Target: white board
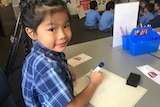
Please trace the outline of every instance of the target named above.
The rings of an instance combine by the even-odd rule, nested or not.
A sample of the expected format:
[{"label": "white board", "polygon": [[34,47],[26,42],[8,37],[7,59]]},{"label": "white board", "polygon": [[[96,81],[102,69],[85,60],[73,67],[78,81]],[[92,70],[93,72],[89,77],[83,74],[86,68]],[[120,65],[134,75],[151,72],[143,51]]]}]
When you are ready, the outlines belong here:
[{"label": "white board", "polygon": [[120,28],[122,28],[124,31],[125,34],[127,30],[127,32],[131,32],[131,30],[137,26],[138,11],[139,7],[139,2],[131,2],[127,3],[123,3],[117,4],[115,6],[114,21],[113,37],[113,47],[115,47],[121,45],[122,45],[122,33]]}]

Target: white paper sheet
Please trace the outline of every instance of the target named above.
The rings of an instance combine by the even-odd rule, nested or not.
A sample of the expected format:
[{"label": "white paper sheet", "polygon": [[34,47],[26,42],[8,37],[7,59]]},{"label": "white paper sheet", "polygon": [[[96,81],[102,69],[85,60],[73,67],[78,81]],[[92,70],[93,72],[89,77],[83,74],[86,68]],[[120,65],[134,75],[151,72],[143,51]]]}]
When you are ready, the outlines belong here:
[{"label": "white paper sheet", "polygon": [[144,66],[137,67],[138,71],[139,70],[149,78],[155,82],[160,85],[160,71],[157,70],[148,65],[144,65]]},{"label": "white paper sheet", "polygon": [[[101,69],[104,75],[104,79],[96,91],[93,97],[90,102],[95,107],[133,107],[147,91],[148,90],[140,86],[135,87],[137,88],[127,85],[126,84],[126,79],[123,78],[108,71],[104,69]],[[74,85],[75,94],[77,94],[83,90],[87,85],[89,80],[87,77],[87,74],[86,74],[75,82]]]},{"label": "white paper sheet", "polygon": [[86,16],[85,11],[82,6],[78,5],[80,6],[77,6],[77,11],[79,18],[80,19],[84,18]]},{"label": "white paper sheet", "polygon": [[68,64],[69,64],[73,67],[74,67],[87,61],[93,58],[83,53],[80,54],[72,58],[68,59]]}]

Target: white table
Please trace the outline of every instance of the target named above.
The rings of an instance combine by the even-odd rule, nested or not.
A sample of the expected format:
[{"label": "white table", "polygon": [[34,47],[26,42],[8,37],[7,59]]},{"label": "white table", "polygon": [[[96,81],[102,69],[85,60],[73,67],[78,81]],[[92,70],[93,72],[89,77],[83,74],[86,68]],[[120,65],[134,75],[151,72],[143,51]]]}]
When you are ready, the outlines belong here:
[{"label": "white table", "polygon": [[148,90],[147,92],[140,100],[136,105],[135,107],[160,107],[160,85],[159,85],[151,80],[139,71],[136,67],[144,65],[149,65],[154,68],[158,70],[160,70],[160,60],[157,58],[149,54],[140,55],[136,56],[131,56],[128,51],[124,51],[121,47],[122,46],[114,47],[113,49],[112,44],[112,37],[106,37],[108,38],[104,38],[96,40],[78,44],[69,46],[68,47],[65,52],[67,57],[67,58],[71,58],[82,53],[84,53],[92,57],[92,60],[90,60],[77,66],[74,68],[77,73],[78,77],[79,78],[91,70],[89,69],[94,69],[94,67],[96,67],[99,62],[103,61],[105,64],[104,69],[106,69],[126,79],[127,79],[131,72],[142,75],[141,76],[141,80],[139,84],[140,85]]},{"label": "white table", "polygon": [[[154,52],[150,54],[160,59],[160,48],[158,52]],[[153,29],[160,33],[160,27],[156,28]]]}]

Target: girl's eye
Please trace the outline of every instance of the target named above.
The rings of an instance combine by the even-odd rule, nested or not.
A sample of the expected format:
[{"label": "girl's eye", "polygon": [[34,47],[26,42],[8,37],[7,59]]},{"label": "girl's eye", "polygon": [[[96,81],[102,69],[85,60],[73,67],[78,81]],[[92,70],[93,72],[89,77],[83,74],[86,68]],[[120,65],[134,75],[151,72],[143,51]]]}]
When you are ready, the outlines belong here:
[{"label": "girl's eye", "polygon": [[70,27],[70,24],[67,24],[63,27],[66,28]]},{"label": "girl's eye", "polygon": [[53,32],[55,29],[56,28],[51,28],[48,30]]}]

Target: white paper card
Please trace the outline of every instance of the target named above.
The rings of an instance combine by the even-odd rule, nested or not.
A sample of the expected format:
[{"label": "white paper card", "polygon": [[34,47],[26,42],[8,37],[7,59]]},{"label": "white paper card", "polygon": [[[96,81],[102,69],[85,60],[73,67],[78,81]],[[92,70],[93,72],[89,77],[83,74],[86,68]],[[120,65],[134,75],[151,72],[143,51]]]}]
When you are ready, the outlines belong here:
[{"label": "white paper card", "polygon": [[[138,85],[136,88],[128,85],[126,85],[126,79],[123,78],[102,68],[101,71],[102,71],[104,75],[104,79],[103,80],[99,87],[97,89],[90,102],[94,107],[129,107],[134,107],[134,106],[147,91],[148,90]],[[87,74],[77,80],[74,84],[74,86],[75,94],[77,94],[83,90],[87,85],[89,81]]]},{"label": "white paper card", "polygon": [[157,70],[148,65],[144,65],[144,66],[137,67],[138,71],[139,70],[149,78],[155,82],[160,85],[160,71]]},{"label": "white paper card", "polygon": [[79,18],[80,19],[84,18],[86,16],[85,13],[85,12],[82,6],[78,5],[80,6],[77,6],[77,11]]},{"label": "white paper card", "polygon": [[72,58],[68,59],[68,64],[69,64],[74,67],[89,60],[93,58],[83,53],[81,54],[76,56]]}]

